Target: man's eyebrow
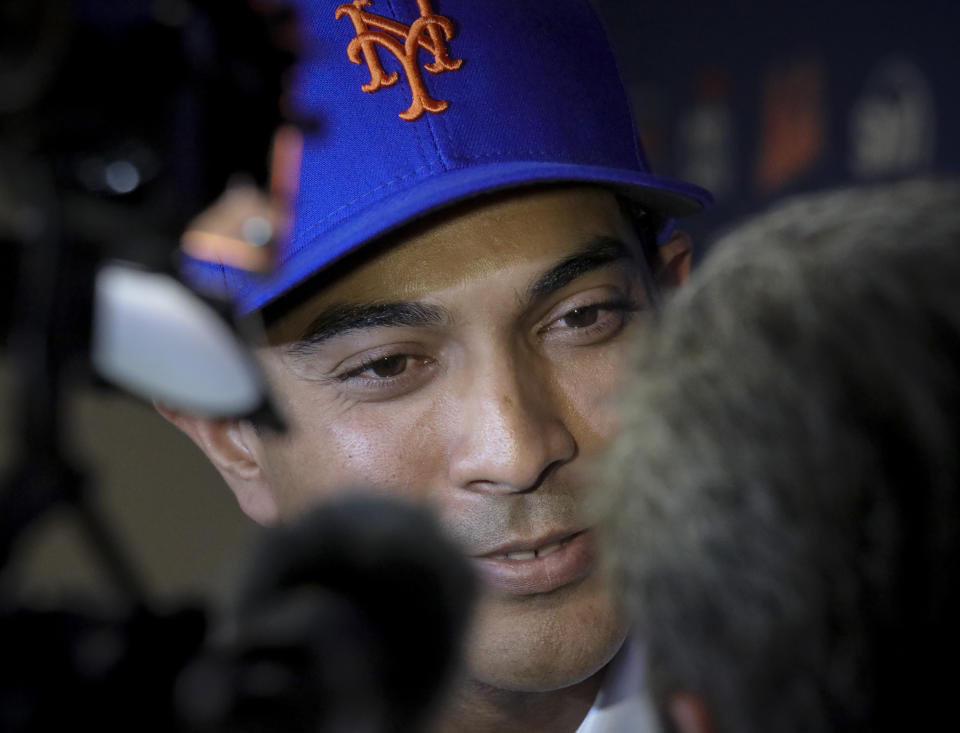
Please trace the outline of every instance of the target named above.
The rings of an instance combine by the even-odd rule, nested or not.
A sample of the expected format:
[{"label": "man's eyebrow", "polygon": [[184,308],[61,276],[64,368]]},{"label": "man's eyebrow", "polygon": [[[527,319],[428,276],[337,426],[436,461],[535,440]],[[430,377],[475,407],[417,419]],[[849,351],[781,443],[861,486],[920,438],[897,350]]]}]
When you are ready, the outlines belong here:
[{"label": "man's eyebrow", "polygon": [[583,248],[565,258],[541,275],[528,289],[528,299],[532,300],[557,291],[588,272],[623,259],[636,259],[626,244],[621,240],[613,236],[603,235],[590,240]]},{"label": "man's eyebrow", "polygon": [[446,312],[438,306],[412,302],[399,302],[377,303],[368,303],[335,305],[321,312],[303,331],[293,348],[314,346],[348,332],[372,328],[389,327],[417,327],[437,324],[446,321]]},{"label": "man's eyebrow", "polygon": [[[438,324],[448,320],[446,311],[439,306],[413,302],[401,302],[341,304],[327,308],[314,318],[291,346],[291,350],[312,347],[348,332],[381,327],[418,327]],[[539,276],[528,289],[528,299],[542,297],[562,288],[586,273],[622,259],[634,259],[627,245],[616,237],[605,235],[594,238],[578,251],[565,258]]]}]

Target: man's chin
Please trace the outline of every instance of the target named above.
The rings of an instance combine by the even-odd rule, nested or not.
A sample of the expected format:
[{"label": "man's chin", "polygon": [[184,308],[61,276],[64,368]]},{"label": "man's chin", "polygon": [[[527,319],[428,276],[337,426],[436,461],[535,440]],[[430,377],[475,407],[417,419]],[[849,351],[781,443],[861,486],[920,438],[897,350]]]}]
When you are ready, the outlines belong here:
[{"label": "man's chin", "polygon": [[482,660],[472,660],[469,664],[468,673],[471,679],[488,687],[507,692],[522,693],[548,693],[570,688],[585,682],[602,672],[620,649],[624,641],[625,634],[598,649],[589,657],[579,656],[574,659],[568,659],[561,655],[550,656],[499,658],[493,665]]},{"label": "man's chin", "polygon": [[584,682],[603,670],[621,647],[627,635],[627,626],[621,613],[606,599],[574,598],[554,609],[547,602],[542,609],[511,609],[509,603],[498,599],[481,602],[473,632],[467,644],[466,671],[471,679],[494,688],[516,692],[545,693],[570,687]]}]

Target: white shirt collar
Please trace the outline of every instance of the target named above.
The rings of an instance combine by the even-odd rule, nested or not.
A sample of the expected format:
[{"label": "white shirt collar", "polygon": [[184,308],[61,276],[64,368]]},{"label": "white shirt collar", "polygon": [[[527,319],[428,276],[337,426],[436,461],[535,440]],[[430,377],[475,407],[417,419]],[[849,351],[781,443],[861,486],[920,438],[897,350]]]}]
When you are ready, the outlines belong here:
[{"label": "white shirt collar", "polygon": [[576,733],[656,733],[660,730],[646,689],[643,651],[639,644],[628,639],[611,662],[604,683],[588,713]]}]

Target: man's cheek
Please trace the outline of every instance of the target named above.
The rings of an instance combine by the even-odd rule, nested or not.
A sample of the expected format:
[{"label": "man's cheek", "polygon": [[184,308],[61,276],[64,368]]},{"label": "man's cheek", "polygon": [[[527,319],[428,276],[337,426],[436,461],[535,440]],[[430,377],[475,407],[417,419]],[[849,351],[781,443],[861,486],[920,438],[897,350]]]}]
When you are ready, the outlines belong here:
[{"label": "man's cheek", "polygon": [[324,431],[315,433],[315,438],[301,446],[289,474],[301,504],[361,491],[417,499],[424,496],[432,484],[438,458],[438,446],[433,442],[424,440],[423,434],[404,430],[402,425],[379,421],[377,426],[332,424]]},{"label": "man's cheek", "polygon": [[604,447],[616,434],[619,429],[621,418],[620,410],[622,385],[618,379],[612,379],[603,389],[599,390],[590,408],[591,422],[593,428],[594,440],[600,447]]},{"label": "man's cheek", "polygon": [[613,355],[602,362],[593,364],[590,370],[584,370],[569,381],[566,393],[566,412],[565,423],[576,439],[581,453],[589,454],[604,446],[615,435],[619,421],[617,408],[622,370],[620,359]]}]

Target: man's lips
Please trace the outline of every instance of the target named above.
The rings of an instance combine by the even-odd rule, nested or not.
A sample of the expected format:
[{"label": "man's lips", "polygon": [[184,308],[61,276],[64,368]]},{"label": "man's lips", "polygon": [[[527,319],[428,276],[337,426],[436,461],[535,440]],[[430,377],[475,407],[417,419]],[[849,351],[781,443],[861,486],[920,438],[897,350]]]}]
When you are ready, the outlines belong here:
[{"label": "man's lips", "polygon": [[549,533],[538,539],[530,540],[517,540],[504,543],[484,554],[476,556],[481,559],[502,559],[525,560],[533,559],[537,556],[545,556],[552,553],[584,531],[585,530],[568,530]]},{"label": "man's lips", "polygon": [[538,540],[505,543],[489,553],[474,558],[475,565],[481,577],[491,589],[510,595],[526,595],[546,593],[584,578],[591,572],[594,562],[594,547],[591,534],[585,530],[581,531],[554,533]]}]

